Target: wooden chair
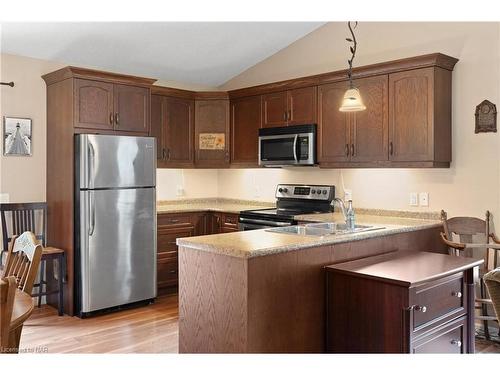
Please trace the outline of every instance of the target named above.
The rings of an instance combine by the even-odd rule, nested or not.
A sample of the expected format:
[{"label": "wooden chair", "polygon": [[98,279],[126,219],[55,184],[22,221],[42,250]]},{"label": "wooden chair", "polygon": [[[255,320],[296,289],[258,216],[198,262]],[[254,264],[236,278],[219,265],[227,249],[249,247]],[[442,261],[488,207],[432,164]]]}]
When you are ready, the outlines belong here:
[{"label": "wooden chair", "polygon": [[488,295],[484,282],[483,277],[487,272],[498,266],[498,252],[500,249],[500,241],[490,229],[491,214],[487,210],[484,220],[472,217],[456,217],[448,219],[446,211],[442,210],[441,217],[443,224],[444,232],[441,232],[441,237],[444,243],[449,247],[450,255],[470,257],[484,257],[484,262],[479,271],[478,280],[480,296],[475,301],[475,309],[480,311],[480,315],[476,315],[475,318],[482,321],[486,339],[490,340],[489,327],[489,321],[497,320],[495,316],[490,316],[488,312],[488,307],[492,302]]},{"label": "wooden chair", "polygon": [[[0,204],[0,216],[2,228],[3,240],[3,249],[0,255],[0,265],[2,262],[3,254],[7,250],[12,237],[27,231],[33,232],[37,240],[42,244],[43,248],[40,270],[40,282],[34,285],[38,290],[32,297],[38,297],[38,308],[41,304],[42,296],[46,296],[54,294],[58,294],[58,311],[59,315],[63,315],[63,281],[65,274],[65,269],[66,263],[64,250],[46,246],[47,234],[46,221],[47,223],[47,204],[44,202],[37,202],[33,203],[14,203]],[[57,260],[58,264],[58,288],[54,290],[48,290],[45,275],[47,261]]]},{"label": "wooden chair", "polygon": [[484,281],[492,301],[495,313],[499,322],[500,320],[500,267],[491,271],[484,275]]},{"label": "wooden chair", "polygon": [[4,279],[0,279],[0,353],[10,353],[10,344],[9,340],[10,334],[10,326],[13,310],[16,286],[16,282],[15,277],[8,277]]},{"label": "wooden chair", "polygon": [[17,287],[21,290],[30,295],[37,275],[42,255],[42,245],[38,243],[34,234],[30,232],[25,232],[19,236],[14,236],[10,244],[3,276],[4,277],[14,276],[16,279]]}]

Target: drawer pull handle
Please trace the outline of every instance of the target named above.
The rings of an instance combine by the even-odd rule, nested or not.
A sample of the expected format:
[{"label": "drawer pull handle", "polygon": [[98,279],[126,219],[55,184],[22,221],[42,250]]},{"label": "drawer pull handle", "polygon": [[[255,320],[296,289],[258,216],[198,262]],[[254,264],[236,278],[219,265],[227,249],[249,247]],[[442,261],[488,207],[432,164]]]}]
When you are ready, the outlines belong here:
[{"label": "drawer pull handle", "polygon": [[169,272],[170,274],[174,274],[178,272],[175,270],[170,270]]},{"label": "drawer pull handle", "polygon": [[452,292],[452,296],[459,298],[463,297],[462,296],[462,293],[460,292]]},{"label": "drawer pull handle", "polygon": [[416,306],[415,306],[414,310],[417,311],[421,311],[419,312],[425,313],[427,309],[427,307],[426,306],[422,306],[418,305]]},{"label": "drawer pull handle", "polygon": [[451,344],[460,347],[462,346],[462,342],[460,340],[456,340],[454,339],[450,341]]},{"label": "drawer pull handle", "polygon": [[177,219],[171,219],[170,222],[173,223],[177,223],[180,221]]}]

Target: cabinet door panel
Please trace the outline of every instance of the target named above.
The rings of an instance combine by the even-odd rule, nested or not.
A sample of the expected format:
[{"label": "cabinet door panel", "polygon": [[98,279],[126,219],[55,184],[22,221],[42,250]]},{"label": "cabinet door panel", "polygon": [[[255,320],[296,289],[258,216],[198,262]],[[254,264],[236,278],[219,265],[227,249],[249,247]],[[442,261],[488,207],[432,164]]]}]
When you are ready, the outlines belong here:
[{"label": "cabinet door panel", "polygon": [[388,160],[388,75],[356,80],[354,84],[360,91],[361,96],[366,106],[366,110],[358,112],[352,114],[351,141],[351,161],[365,161],[372,162]]},{"label": "cabinet door panel", "polygon": [[150,135],[156,138],[157,154],[157,159],[162,160],[164,155],[163,130],[163,101],[163,97],[158,95],[151,95],[151,126]]},{"label": "cabinet door panel", "polygon": [[271,127],[282,126],[286,125],[287,119],[287,92],[282,92],[267,94],[262,96],[262,127]]},{"label": "cabinet door panel", "polygon": [[238,99],[231,102],[231,163],[253,164],[257,165],[258,161],[258,131],[261,126],[261,100],[260,96],[254,96],[252,97]]},{"label": "cabinet door panel", "polygon": [[[226,166],[230,162],[229,151],[229,100],[197,100],[195,103],[195,146],[196,154],[195,163],[200,166],[215,167]],[[208,149],[200,144],[200,135],[208,136],[209,135],[214,135],[221,138],[221,141],[225,144],[220,148],[216,147],[212,149]]]},{"label": "cabinet door panel", "polygon": [[390,118],[389,122],[390,140],[390,160],[399,161],[424,161],[433,160],[433,104],[434,68],[426,68],[391,74],[389,76],[389,104]]},{"label": "cabinet door panel", "polygon": [[288,125],[315,124],[317,117],[317,87],[307,87],[305,88],[296,89],[288,91]]},{"label": "cabinet door panel", "polygon": [[114,86],[114,94],[115,130],[147,133],[149,132],[150,112],[150,94],[148,88],[116,84]]},{"label": "cabinet door panel", "polygon": [[348,87],[348,82],[339,82],[330,84],[319,86],[318,91],[319,100],[318,143],[318,159],[320,163],[349,161],[349,153],[350,135],[349,129],[350,115],[339,111],[344,94]]},{"label": "cabinet door panel", "polygon": [[74,79],[74,126],[81,128],[100,129],[113,130],[113,84],[82,79]]},{"label": "cabinet door panel", "polygon": [[165,125],[165,137],[164,142],[166,146],[165,154],[166,160],[166,166],[192,166],[194,163],[194,153],[193,149],[194,135],[194,120],[193,116],[194,112],[194,101],[192,100],[166,97],[164,101]]}]

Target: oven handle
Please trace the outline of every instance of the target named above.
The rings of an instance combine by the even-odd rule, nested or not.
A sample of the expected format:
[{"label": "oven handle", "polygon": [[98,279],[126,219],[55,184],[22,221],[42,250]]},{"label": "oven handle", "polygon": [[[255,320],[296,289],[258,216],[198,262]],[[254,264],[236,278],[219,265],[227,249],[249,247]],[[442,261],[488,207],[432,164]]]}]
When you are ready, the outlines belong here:
[{"label": "oven handle", "polygon": [[294,158],[295,162],[298,163],[297,148],[297,144],[299,135],[297,133],[294,138],[293,146],[293,150]]},{"label": "oven handle", "polygon": [[253,219],[248,219],[240,217],[239,222],[244,223],[261,225],[276,226],[289,226],[293,224],[289,222],[279,222],[263,220]]}]

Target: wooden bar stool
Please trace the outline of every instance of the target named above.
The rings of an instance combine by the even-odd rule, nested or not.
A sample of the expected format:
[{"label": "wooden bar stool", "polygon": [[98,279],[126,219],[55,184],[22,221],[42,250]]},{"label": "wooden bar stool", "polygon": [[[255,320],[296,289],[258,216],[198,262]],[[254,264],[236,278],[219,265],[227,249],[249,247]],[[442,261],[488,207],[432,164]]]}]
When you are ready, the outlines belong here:
[{"label": "wooden bar stool", "polygon": [[[0,264],[2,264],[4,254],[8,248],[10,242],[13,237],[27,231],[32,232],[37,240],[43,247],[40,269],[40,275],[39,282],[33,285],[38,291],[31,296],[38,298],[38,307],[41,307],[41,301],[43,296],[58,294],[58,312],[59,316],[63,315],[64,307],[63,300],[63,283],[66,273],[65,250],[52,247],[46,247],[47,231],[46,225],[47,219],[47,204],[44,202],[36,202],[34,203],[8,203],[0,204],[0,215],[2,228],[3,246],[0,256]],[[57,277],[58,285],[57,289],[51,290],[47,290],[48,284],[45,275],[47,262],[57,260]]]}]

